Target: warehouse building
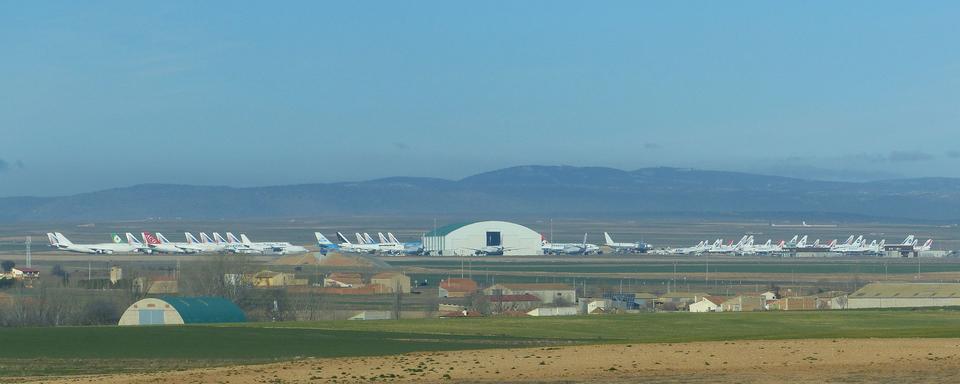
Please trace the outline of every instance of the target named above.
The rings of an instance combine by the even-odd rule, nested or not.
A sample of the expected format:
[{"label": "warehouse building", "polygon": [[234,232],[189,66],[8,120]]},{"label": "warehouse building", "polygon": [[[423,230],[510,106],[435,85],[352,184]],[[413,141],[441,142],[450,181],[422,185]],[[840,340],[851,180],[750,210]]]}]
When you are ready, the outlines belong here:
[{"label": "warehouse building", "polygon": [[867,285],[848,296],[846,309],[876,308],[933,307],[960,306],[960,284],[956,283],[874,283]]},{"label": "warehouse building", "polygon": [[[538,283],[519,284],[511,283],[500,283],[484,289],[484,295],[496,297],[502,295],[531,295],[540,299],[543,304],[564,304],[571,305],[577,302],[576,290],[571,286],[566,284]],[[491,301],[496,301],[494,297]]]},{"label": "warehouse building", "polygon": [[429,255],[448,256],[493,255],[537,255],[542,254],[541,237],[539,233],[519,224],[501,221],[480,221],[478,222],[454,224],[438,228],[424,235],[422,241],[424,252]]},{"label": "warehouse building", "polygon": [[371,279],[371,285],[375,286],[377,293],[411,293],[411,279],[406,275],[399,272],[384,272],[374,275]]},{"label": "warehouse building", "polygon": [[224,298],[216,297],[178,297],[167,296],[163,297],[142,299],[134,303],[123,313],[118,324],[122,326],[143,325],[170,325],[189,324],[245,322],[246,318],[243,311],[232,302]]},{"label": "warehouse building", "polygon": [[466,297],[478,291],[478,284],[474,281],[470,279],[460,278],[449,278],[445,280],[442,280],[439,285],[438,292],[439,297],[448,298],[461,298]]}]

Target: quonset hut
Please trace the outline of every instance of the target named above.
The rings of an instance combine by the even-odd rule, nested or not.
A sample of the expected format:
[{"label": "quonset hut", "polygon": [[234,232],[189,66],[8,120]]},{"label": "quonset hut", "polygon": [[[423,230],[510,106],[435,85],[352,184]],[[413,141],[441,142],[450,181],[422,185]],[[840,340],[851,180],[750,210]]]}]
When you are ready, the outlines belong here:
[{"label": "quonset hut", "polygon": [[425,253],[429,255],[456,256],[483,255],[537,255],[542,254],[541,235],[527,227],[513,223],[501,221],[477,221],[479,222],[453,224],[438,228],[424,235],[422,242]]},{"label": "quonset hut", "polygon": [[135,325],[167,325],[213,323],[245,322],[245,313],[232,302],[224,298],[218,297],[181,297],[165,296],[167,297],[149,298],[140,300],[131,305],[122,315],[118,325],[122,326]]}]

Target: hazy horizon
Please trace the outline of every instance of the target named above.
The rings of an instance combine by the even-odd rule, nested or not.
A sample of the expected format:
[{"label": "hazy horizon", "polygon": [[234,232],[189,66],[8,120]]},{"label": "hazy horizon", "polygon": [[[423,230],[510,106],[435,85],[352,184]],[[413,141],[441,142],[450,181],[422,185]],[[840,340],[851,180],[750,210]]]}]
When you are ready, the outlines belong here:
[{"label": "hazy horizon", "polygon": [[282,4],[171,1],[151,4],[107,1],[92,4],[44,2],[0,4],[0,69],[6,74],[0,98],[0,196],[57,196],[146,183],[253,186],[365,180],[394,176],[456,178],[521,164],[604,166],[627,170],[661,166],[747,172],[812,179],[856,181],[925,176],[960,177],[960,86],[960,52],[952,50],[960,4],[946,1],[905,4],[897,2],[720,3],[544,2],[461,4],[429,1],[416,4],[287,2]]}]

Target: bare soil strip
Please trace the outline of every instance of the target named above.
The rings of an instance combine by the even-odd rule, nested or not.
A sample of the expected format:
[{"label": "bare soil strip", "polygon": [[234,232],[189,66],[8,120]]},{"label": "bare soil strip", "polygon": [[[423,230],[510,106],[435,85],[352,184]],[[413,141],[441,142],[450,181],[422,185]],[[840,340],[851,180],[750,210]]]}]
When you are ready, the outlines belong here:
[{"label": "bare soil strip", "polygon": [[420,353],[381,357],[323,359],[310,359],[272,364],[193,369],[185,371],[51,378],[36,382],[51,383],[296,383],[314,383],[321,382],[354,383],[386,382],[407,383],[469,382],[484,383],[520,382],[531,383],[631,382],[662,383],[931,383],[960,382],[960,339],[827,339],[823,340],[800,340],[705,342],[662,344],[605,345]]}]

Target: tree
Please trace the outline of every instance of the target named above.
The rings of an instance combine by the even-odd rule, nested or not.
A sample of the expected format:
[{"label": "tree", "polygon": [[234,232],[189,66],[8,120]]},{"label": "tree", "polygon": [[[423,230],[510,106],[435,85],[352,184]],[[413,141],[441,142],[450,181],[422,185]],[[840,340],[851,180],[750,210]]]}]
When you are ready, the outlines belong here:
[{"label": "tree", "polygon": [[0,262],[0,268],[4,271],[2,272],[8,273],[12,271],[16,264],[12,261],[6,260],[2,262]]}]

